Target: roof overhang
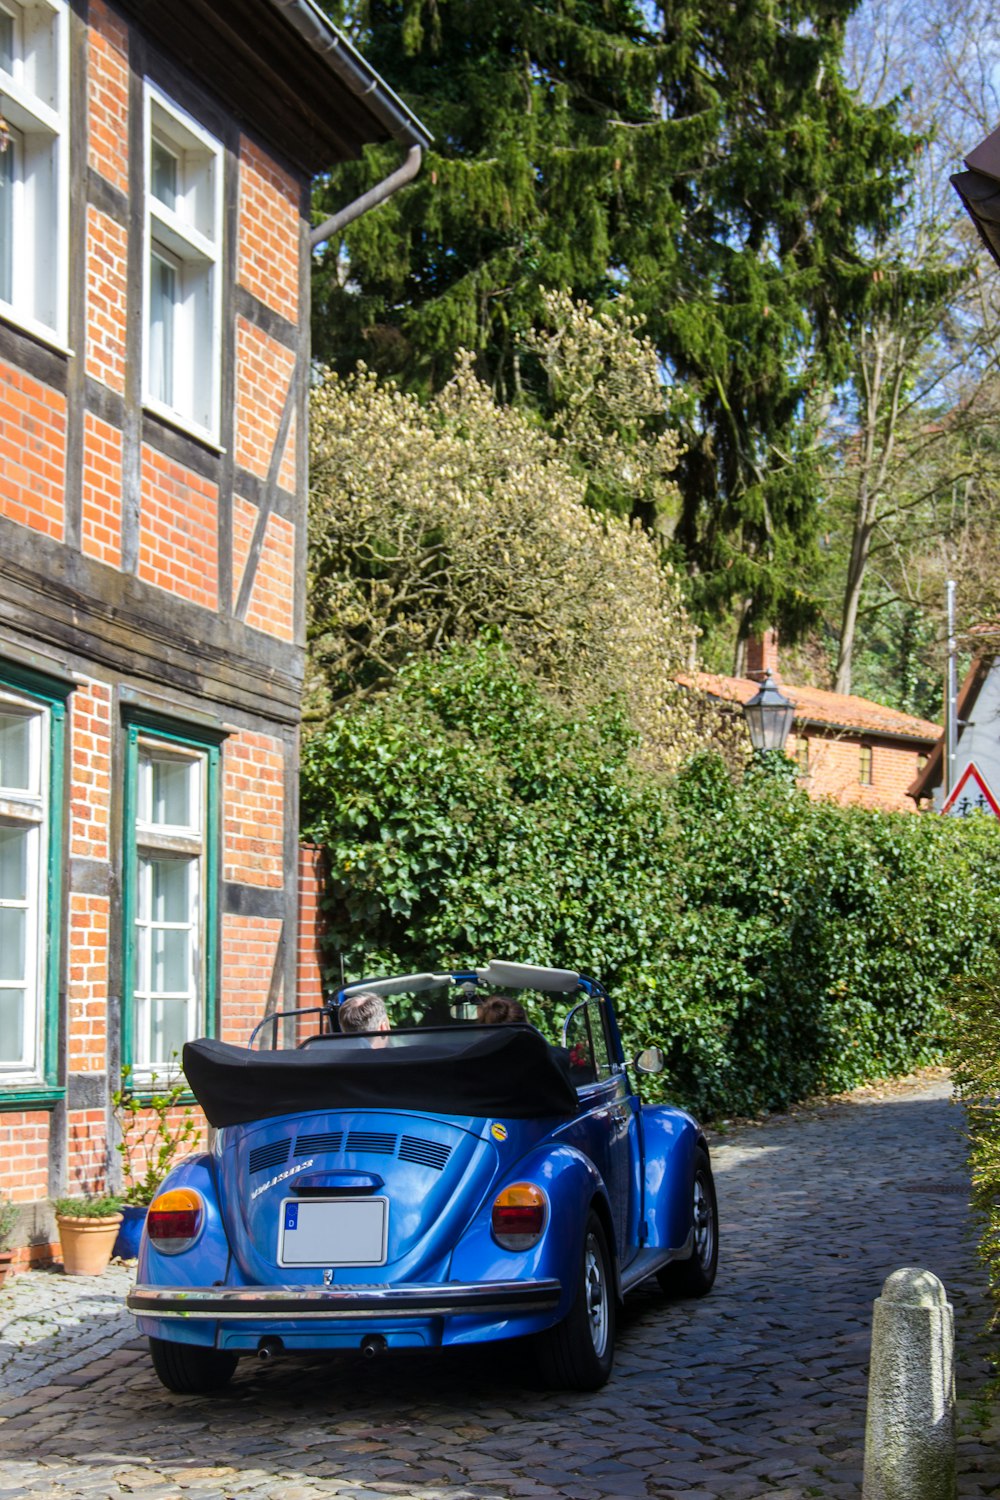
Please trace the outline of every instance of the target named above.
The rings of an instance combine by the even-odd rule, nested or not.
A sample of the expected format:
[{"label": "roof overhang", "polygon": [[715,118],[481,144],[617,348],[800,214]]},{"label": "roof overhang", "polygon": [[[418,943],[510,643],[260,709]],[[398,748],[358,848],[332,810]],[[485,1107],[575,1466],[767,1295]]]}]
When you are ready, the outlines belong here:
[{"label": "roof overhang", "polygon": [[364,145],[393,140],[407,147],[429,145],[431,138],[424,126],[311,0],[170,0],[119,0],[152,41],[222,99],[238,119],[273,143],[291,163],[311,177],[343,160],[358,158]]},{"label": "roof overhang", "polygon": [[967,171],[952,175],[951,180],[991,256],[1000,264],[1000,128],[977,146],[965,159]]}]

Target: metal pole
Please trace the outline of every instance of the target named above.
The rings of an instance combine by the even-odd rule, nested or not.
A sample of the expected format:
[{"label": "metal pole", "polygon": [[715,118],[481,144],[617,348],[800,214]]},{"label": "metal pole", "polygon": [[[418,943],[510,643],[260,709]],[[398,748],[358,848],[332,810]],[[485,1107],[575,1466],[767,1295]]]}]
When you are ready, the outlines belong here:
[{"label": "metal pole", "polygon": [[949,579],[946,584],[947,598],[947,623],[948,637],[945,694],[945,742],[944,799],[949,796],[955,781],[957,745],[957,690],[955,622],[955,582]]}]

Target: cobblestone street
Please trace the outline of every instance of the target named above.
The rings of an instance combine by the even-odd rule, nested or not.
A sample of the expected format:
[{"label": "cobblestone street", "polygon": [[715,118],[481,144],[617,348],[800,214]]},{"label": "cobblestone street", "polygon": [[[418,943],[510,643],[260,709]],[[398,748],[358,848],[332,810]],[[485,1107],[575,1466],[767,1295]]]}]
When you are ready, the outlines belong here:
[{"label": "cobblestone street", "polygon": [[983,1320],[983,1276],[976,1266],[966,1201],[961,1116],[940,1082],[817,1108],[735,1131],[714,1146],[722,1225],[722,1255],[716,1291],[700,1304],[671,1303],[654,1287],[631,1296],[622,1321],[616,1373],[596,1395],[555,1395],[531,1388],[522,1352],[514,1347],[363,1363],[359,1357],[243,1363],[231,1388],[213,1398],[177,1397],[162,1391],[121,1303],[131,1273],[119,1266],[93,1281],[40,1272],[16,1278],[0,1295],[0,1497],[233,1497],[308,1500],[324,1497],[433,1500],[654,1497],[658,1500],[796,1500],[859,1497],[871,1307],[886,1275],[901,1265],[923,1265],[941,1277],[955,1306],[959,1361],[961,1500],[1000,1495],[1000,1417],[982,1399],[988,1373],[978,1332]]}]

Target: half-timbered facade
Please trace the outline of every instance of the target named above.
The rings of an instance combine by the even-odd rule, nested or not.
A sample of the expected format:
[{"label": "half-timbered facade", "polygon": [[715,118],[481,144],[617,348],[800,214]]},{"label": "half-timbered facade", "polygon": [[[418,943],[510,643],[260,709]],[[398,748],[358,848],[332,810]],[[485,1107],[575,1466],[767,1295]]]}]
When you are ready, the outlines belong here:
[{"label": "half-timbered facade", "polygon": [[109,1146],[109,1097],[125,1066],[139,1087],[166,1073],[186,1036],[205,1032],[240,1040],[265,1010],[295,995],[299,864],[296,787],[303,662],[310,176],[374,140],[422,141],[419,124],[307,0],[0,0],[0,1117],[0,1192],[23,1206],[21,1243],[44,1254],[51,1237],[47,1198],[104,1187],[116,1164]]}]

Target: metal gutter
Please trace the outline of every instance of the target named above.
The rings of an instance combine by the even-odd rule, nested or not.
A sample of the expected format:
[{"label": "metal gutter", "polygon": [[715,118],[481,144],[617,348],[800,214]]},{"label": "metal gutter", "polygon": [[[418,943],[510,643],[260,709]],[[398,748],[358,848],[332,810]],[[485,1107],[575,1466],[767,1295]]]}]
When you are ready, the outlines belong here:
[{"label": "metal gutter", "polygon": [[310,232],[310,247],[314,249],[364,213],[375,207],[417,176],[421,165],[423,150],[433,139],[430,133],[346,38],[315,5],[314,0],[268,0],[273,8],[282,14],[308,44],[324,58],[332,70],[354,95],[363,101],[392,137],[408,149],[405,161],[384,179]]},{"label": "metal gutter", "polygon": [[419,120],[367,62],[348,39],[329,21],[312,0],[268,0],[272,7],[282,15],[314,50],[322,55],[331,69],[352,93],[363,100],[393,138],[406,147],[429,145],[433,138]]}]

